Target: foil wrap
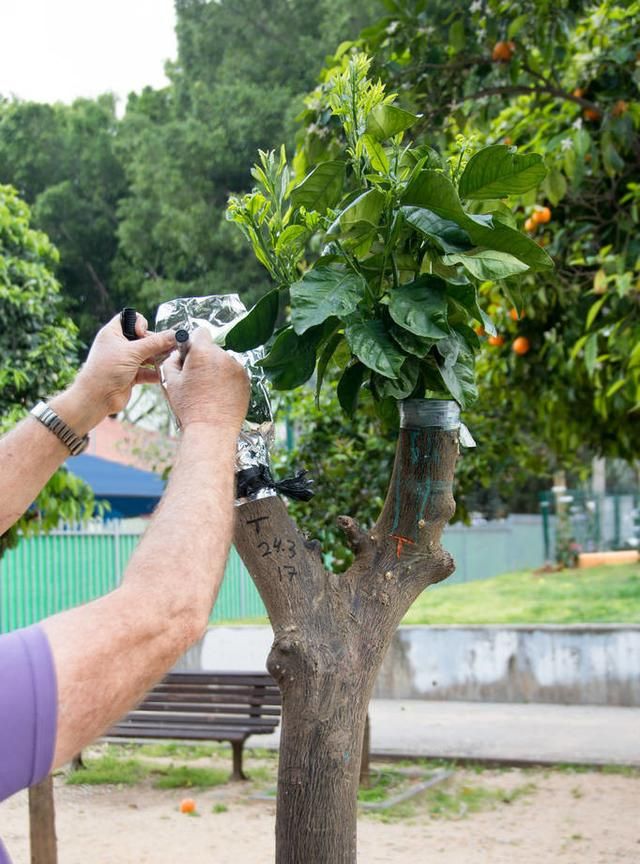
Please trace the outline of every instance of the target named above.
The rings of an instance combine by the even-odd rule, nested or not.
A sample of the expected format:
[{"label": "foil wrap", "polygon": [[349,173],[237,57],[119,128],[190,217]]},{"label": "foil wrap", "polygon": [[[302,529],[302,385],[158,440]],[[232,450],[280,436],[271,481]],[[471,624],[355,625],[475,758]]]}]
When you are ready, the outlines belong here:
[{"label": "foil wrap", "polygon": [[[228,351],[248,372],[251,384],[249,407],[238,441],[236,472],[261,466],[270,467],[269,446],[273,438],[273,416],[264,371],[256,364],[264,357],[264,350],[260,348],[241,353]],[[201,296],[178,298],[159,305],[156,316],[156,330],[184,329],[190,332],[201,326],[209,331],[215,343],[223,346],[227,333],[248,311],[237,294]],[[249,498],[237,498],[236,504],[277,494],[273,488],[262,488]]]},{"label": "foil wrap", "polygon": [[459,430],[459,440],[461,445],[465,447],[475,447],[476,443],[465,424],[461,422],[459,405],[453,400],[432,400],[414,399],[399,402],[401,428],[420,428],[435,427],[447,430]]}]

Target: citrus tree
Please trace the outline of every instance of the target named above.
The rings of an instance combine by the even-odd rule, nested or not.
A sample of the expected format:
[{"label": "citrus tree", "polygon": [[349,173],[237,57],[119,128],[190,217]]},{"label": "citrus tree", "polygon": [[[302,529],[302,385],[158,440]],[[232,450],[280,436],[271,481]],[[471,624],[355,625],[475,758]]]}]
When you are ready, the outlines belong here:
[{"label": "citrus tree", "polygon": [[[4,360],[0,370],[0,432],[6,431],[22,418],[34,403],[62,389],[71,381],[77,360],[77,330],[72,321],[60,312],[59,286],[52,273],[58,254],[45,235],[30,228],[30,211],[11,187],[0,186],[0,351]],[[17,523],[0,537],[0,555],[17,542],[19,534],[51,529],[61,520],[77,521],[90,516],[93,509],[93,499],[88,486],[62,468],[54,475],[27,513]]]},{"label": "citrus tree", "polygon": [[347,416],[356,413],[361,396],[369,400],[383,423],[401,425],[387,494],[374,526],[365,532],[350,514],[337,518],[355,558],[342,575],[325,571],[320,545],[302,536],[278,496],[246,502],[238,511],[236,544],[264,600],[275,634],[267,666],[283,692],[283,720],[278,787],[277,862],[356,862],[356,791],[367,706],[377,671],[397,625],[419,592],[453,572],[453,561],[440,545],[441,531],[454,512],[452,484],[460,440],[459,409],[469,407],[476,397],[475,356],[481,344],[474,327],[497,333],[477,289],[490,278],[519,309],[518,281],[523,274],[546,271],[553,265],[546,251],[517,228],[508,201],[536,187],[547,173],[540,155],[516,153],[504,143],[480,149],[461,140],[458,151],[442,156],[429,145],[411,143],[410,132],[421,118],[397,105],[396,97],[368,75],[370,60],[362,54],[345,53],[315,98],[317,114],[336,127],[335,138],[313,157],[302,147],[290,167],[284,153],[262,153],[252,173],[257,187],[249,194],[229,200],[228,218],[240,227],[275,285],[227,335],[226,346],[240,351],[268,343],[262,366],[277,391],[295,388],[316,375],[318,398],[328,369],[337,380],[336,395]]},{"label": "citrus tree", "polygon": [[[385,0],[386,14],[363,34],[359,43],[375,54],[377,70],[391,86],[401,91],[407,104],[423,112],[423,128],[445,153],[457,149],[460,134],[481,144],[499,143],[542,155],[548,172],[541,184],[514,200],[517,224],[555,260],[554,271],[523,274],[523,305],[514,309],[491,279],[479,286],[500,333],[485,335],[479,362],[480,405],[506,401],[518,428],[532,430],[551,469],[584,465],[594,453],[636,459],[635,431],[640,403],[640,244],[638,231],[640,92],[640,7],[638,3],[529,0],[514,5],[498,0],[476,0],[465,11],[440,1]],[[306,137],[307,151],[325,145],[334,133],[309,100]]]}]

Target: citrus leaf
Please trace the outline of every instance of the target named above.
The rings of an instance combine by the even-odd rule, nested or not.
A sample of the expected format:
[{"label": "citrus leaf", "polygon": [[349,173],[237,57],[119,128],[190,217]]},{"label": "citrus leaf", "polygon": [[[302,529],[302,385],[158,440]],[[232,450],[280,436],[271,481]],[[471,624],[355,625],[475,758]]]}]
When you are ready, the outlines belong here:
[{"label": "citrus leaf", "polygon": [[453,333],[451,337],[437,343],[437,348],[442,360],[438,365],[439,372],[448,391],[462,408],[468,407],[477,399],[478,393],[475,381],[474,359],[473,354],[469,351],[463,338],[459,333]]},{"label": "citrus leaf", "polygon": [[225,340],[225,347],[237,352],[243,352],[251,350],[266,343],[270,339],[274,329],[279,309],[279,290],[276,288],[261,298],[243,318],[228,331]]},{"label": "citrus leaf", "polygon": [[275,250],[277,256],[281,255],[288,250],[296,250],[302,247],[304,243],[304,239],[307,233],[307,229],[302,225],[295,224],[287,226],[278,238],[276,243]]},{"label": "citrus leaf", "polygon": [[323,212],[337,204],[341,197],[345,178],[346,164],[341,161],[328,161],[319,164],[292,190],[291,195],[292,205],[297,208],[303,206],[308,210]]},{"label": "citrus leaf", "polygon": [[359,362],[355,362],[346,368],[343,373],[337,386],[337,394],[339,402],[346,414],[353,415],[357,405],[364,375],[366,370],[365,366]]},{"label": "citrus leaf", "polygon": [[393,378],[397,377],[405,357],[388,334],[382,320],[366,320],[361,318],[352,321],[345,329],[345,336],[353,352],[364,365],[376,372],[386,377]]},{"label": "citrus leaf", "polygon": [[311,331],[302,339],[292,328],[288,327],[278,334],[268,355],[258,363],[264,370],[272,385],[275,389],[282,390],[292,389],[306,382],[314,372],[316,360],[316,350],[317,344],[322,335],[322,327],[315,328],[316,332]]},{"label": "citrus leaf", "polygon": [[449,179],[439,172],[432,170],[422,170],[408,185],[400,203],[429,209],[443,218],[453,221],[466,231],[475,245],[508,253],[522,261],[533,270],[549,269],[553,267],[553,261],[545,251],[532,240],[519,232],[498,222],[494,227],[486,222],[491,219],[491,214],[475,215],[466,213],[462,207],[455,188]]},{"label": "citrus leaf", "polygon": [[332,316],[344,318],[354,312],[358,304],[366,295],[366,282],[364,277],[350,269],[338,267],[320,266],[306,272],[301,280],[291,285],[290,289],[291,307],[291,321],[296,334],[301,335],[314,326],[321,324],[328,318]]},{"label": "citrus leaf", "polygon": [[367,152],[371,165],[375,170],[386,174],[389,170],[389,161],[382,144],[371,135],[365,133],[361,139]]},{"label": "citrus leaf", "polygon": [[414,125],[418,118],[416,115],[391,105],[382,104],[377,106],[369,113],[366,123],[366,133],[370,135],[375,139],[379,141],[383,141],[409,128]]},{"label": "citrus leaf", "polygon": [[316,406],[319,402],[319,397],[326,369],[335,351],[340,343],[343,339],[343,334],[339,332],[334,332],[330,337],[323,349],[318,361],[317,367],[316,386]]},{"label": "citrus leaf", "polygon": [[586,322],[586,329],[589,330],[594,321],[607,298],[605,294],[605,296],[599,298],[590,308],[587,315]]},{"label": "citrus leaf", "polygon": [[448,336],[446,288],[444,281],[429,275],[423,275],[413,282],[405,284],[391,291],[389,302],[389,312],[394,322],[415,335],[430,339],[440,339]]},{"label": "citrus leaf", "polygon": [[493,280],[502,279],[525,272],[529,269],[528,265],[508,253],[489,249],[477,249],[471,252],[463,254],[450,254],[443,257],[443,262],[447,265],[460,264],[473,276],[480,280]]},{"label": "citrus leaf", "polygon": [[440,217],[430,209],[412,206],[404,206],[399,209],[407,222],[438,245],[444,253],[451,253],[470,249],[473,245],[469,236],[456,222]]},{"label": "citrus leaf", "polygon": [[491,335],[496,335],[497,331],[492,321],[480,307],[478,303],[477,290],[475,286],[470,283],[462,285],[447,283],[447,296],[460,306],[461,306],[474,318],[483,324],[485,331]]},{"label": "citrus leaf", "polygon": [[469,161],[459,181],[458,193],[462,198],[477,199],[490,199],[522,194],[538,186],[544,179],[547,173],[542,157],[538,154],[529,154],[519,155],[505,145],[492,145],[477,152]]}]

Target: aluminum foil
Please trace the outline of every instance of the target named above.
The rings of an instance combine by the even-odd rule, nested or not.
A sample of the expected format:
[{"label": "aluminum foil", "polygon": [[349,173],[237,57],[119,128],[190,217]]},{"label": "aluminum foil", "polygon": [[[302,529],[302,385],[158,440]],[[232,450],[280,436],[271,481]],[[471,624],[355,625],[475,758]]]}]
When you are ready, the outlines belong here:
[{"label": "aluminum foil", "polygon": [[[236,461],[236,471],[264,466],[270,467],[269,446],[273,438],[273,417],[264,372],[256,363],[264,357],[264,348],[260,348],[241,353],[228,351],[245,368],[250,376],[251,388],[248,412],[239,437]],[[156,316],[156,330],[185,329],[190,332],[202,326],[209,331],[215,344],[223,345],[227,333],[248,311],[237,294],[177,298],[159,305]],[[275,489],[263,488],[251,496],[251,500],[276,495]],[[248,498],[237,499],[236,504],[243,504]]]}]

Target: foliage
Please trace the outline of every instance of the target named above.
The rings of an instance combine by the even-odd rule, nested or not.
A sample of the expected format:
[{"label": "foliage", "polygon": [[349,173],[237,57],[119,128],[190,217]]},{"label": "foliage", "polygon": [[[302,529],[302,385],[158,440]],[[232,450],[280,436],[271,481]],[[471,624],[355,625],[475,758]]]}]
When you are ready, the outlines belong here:
[{"label": "foliage", "polygon": [[[35,402],[64,388],[71,380],[76,360],[77,332],[73,323],[62,314],[59,287],[51,270],[57,259],[57,252],[45,235],[30,228],[30,212],[11,187],[0,186],[0,352],[4,359],[0,372],[0,432],[10,429]],[[34,507],[0,538],[0,553],[17,542],[18,531],[29,532],[49,529],[56,526],[60,519],[79,520],[91,514],[93,501],[88,489],[79,479],[62,470],[54,475],[36,501]]]},{"label": "foliage", "polygon": [[112,315],[121,303],[112,279],[112,262],[117,249],[116,218],[117,205],[126,189],[123,169],[114,148],[117,126],[114,97],[107,95],[94,100],[79,99],[71,106],[16,102],[0,103],[0,182],[11,183],[32,207],[35,224],[49,235],[60,251],[60,259],[55,262],[56,274],[63,285],[66,310],[73,314],[84,342],[90,343],[99,324]]},{"label": "foliage", "polygon": [[[230,197],[228,217],[239,225],[279,290],[288,289],[291,323],[278,331],[262,364],[276,389],[291,389],[307,381],[318,364],[317,389],[330,359],[343,371],[336,391],[343,409],[351,414],[363,382],[386,415],[399,399],[424,397],[453,398],[465,408],[475,400],[474,356],[480,341],[470,325],[475,321],[492,331],[494,326],[478,304],[478,284],[491,277],[509,294],[521,273],[549,269],[553,264],[542,248],[512,227],[511,211],[501,200],[536,187],[546,172],[538,155],[519,156],[502,144],[476,151],[469,159],[464,147],[450,159],[441,159],[432,148],[404,143],[404,135],[420,118],[396,105],[396,97],[368,77],[370,59],[358,53],[343,56],[314,95],[318,111],[339,122],[338,148],[328,148],[309,170],[309,154],[302,149],[295,158],[295,178],[283,154],[262,153],[252,173],[258,185],[251,194]],[[241,325],[245,347],[254,347],[265,339],[265,307],[257,304]],[[305,259],[306,246],[319,251],[311,265]],[[237,347],[232,329],[228,344]],[[253,326],[253,340],[246,338]]]},{"label": "foliage", "polygon": [[526,624],[549,623],[563,624],[586,623],[640,623],[640,565],[607,566],[578,570],[565,570],[558,572],[519,572],[457,585],[444,585],[435,589],[430,589],[418,598],[403,620],[403,624],[425,624],[438,625],[461,624]]},{"label": "foliage", "polygon": [[[478,0],[465,11],[440,0],[388,0],[387,15],[363,32],[360,46],[374,53],[382,79],[402,93],[405,104],[424,111],[421,131],[444,152],[455,153],[460,134],[486,144],[506,143],[523,156],[534,151],[543,154],[548,173],[538,188],[520,196],[515,217],[529,228],[530,236],[548,251],[557,266],[552,273],[524,274],[523,316],[513,321],[512,312],[492,283],[481,286],[505,343],[485,346],[477,365],[483,403],[491,394],[510,399],[513,415],[533,430],[553,461],[566,466],[592,452],[635,457],[635,428],[640,400],[640,245],[638,227],[640,92],[640,4],[609,1],[598,3],[538,0],[509,5],[500,0]],[[316,148],[320,136],[333,133],[321,114],[307,114],[307,149]],[[531,346],[525,357],[510,350],[516,337],[525,335]],[[509,59],[499,63],[492,56],[498,42],[509,46]],[[543,221],[536,221],[544,206],[549,208]]]}]

